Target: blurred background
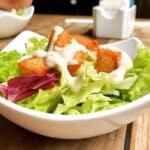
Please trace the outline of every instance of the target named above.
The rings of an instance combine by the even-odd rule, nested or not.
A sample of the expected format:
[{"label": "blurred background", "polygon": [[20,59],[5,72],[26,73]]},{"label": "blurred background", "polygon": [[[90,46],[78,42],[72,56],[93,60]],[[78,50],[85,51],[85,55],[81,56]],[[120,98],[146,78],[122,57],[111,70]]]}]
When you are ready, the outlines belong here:
[{"label": "blurred background", "polygon": [[[35,5],[35,12],[38,13],[45,13],[58,14],[62,14],[79,15],[92,15],[92,7],[98,4],[99,2],[99,0],[33,0],[33,5]],[[150,0],[132,0],[137,6],[137,18],[150,18]]]}]

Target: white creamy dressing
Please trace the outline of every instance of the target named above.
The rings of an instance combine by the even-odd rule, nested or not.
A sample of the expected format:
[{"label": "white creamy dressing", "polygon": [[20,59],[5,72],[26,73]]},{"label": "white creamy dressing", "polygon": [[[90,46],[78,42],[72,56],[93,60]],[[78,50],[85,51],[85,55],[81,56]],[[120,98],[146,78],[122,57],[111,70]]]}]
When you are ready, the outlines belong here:
[{"label": "white creamy dressing", "polygon": [[51,41],[48,51],[52,51],[54,49],[56,40],[57,40],[59,35],[62,33],[63,33],[64,29],[63,28],[59,26],[55,26],[54,30],[54,34]]},{"label": "white creamy dressing", "polygon": [[[63,30],[61,27],[55,27],[55,33],[51,43],[49,51],[38,50],[32,54],[26,57],[26,56],[22,58],[22,60],[33,57],[40,57],[44,58],[45,62],[46,65],[50,67],[55,67],[61,70],[62,70],[65,75],[68,85],[70,86],[73,91],[77,92],[80,90],[81,86],[80,82],[79,77],[73,77],[68,70],[68,64],[73,64],[77,63],[73,58],[76,52],[80,51],[87,52],[87,54],[89,50],[84,46],[80,44],[74,39],[72,39],[70,43],[64,47],[59,47],[55,46],[55,42],[60,34],[64,31]],[[110,73],[110,76],[111,74],[113,80],[118,81],[124,79],[124,76],[127,71],[128,70],[133,67],[133,65],[132,61],[128,55],[124,52],[116,48],[108,48],[111,49],[113,51],[117,51],[121,52],[121,58],[119,62],[118,63],[118,68]]]},{"label": "white creamy dressing", "polygon": [[20,62],[26,59],[32,58],[33,57],[37,57],[44,58],[47,54],[47,52],[39,49],[40,50],[38,50],[33,53],[29,55],[24,56],[18,61]]},{"label": "white creamy dressing", "polygon": [[71,75],[68,70],[67,65],[68,64],[67,59],[64,58],[66,57],[62,57],[62,56],[59,52],[55,51],[52,51],[48,52],[46,57],[45,58],[45,62],[47,66],[51,67],[55,67],[62,71],[64,74],[67,80],[68,85],[69,85],[74,92],[76,89],[75,87],[77,82],[76,83],[77,78],[72,76]]},{"label": "white creamy dressing", "polygon": [[88,52],[88,51],[85,46],[84,46],[80,44],[74,39],[72,39],[70,44],[66,45],[67,46],[60,48],[62,47],[57,47],[56,45],[55,49],[60,55],[61,53],[61,56],[65,58],[68,64],[76,64],[79,62],[74,61],[73,58],[77,51],[78,52],[79,51]]},{"label": "white creamy dressing", "polygon": [[45,63],[50,67],[58,67],[59,69],[63,69],[63,71],[67,80],[68,85],[70,86],[72,90],[78,92],[81,86],[77,77],[73,77],[68,70],[68,64],[75,64],[79,63],[75,60],[73,60],[75,53],[79,51],[88,52],[88,51],[85,46],[84,46],[80,44],[74,39],[72,39],[70,43],[64,47],[59,47],[55,46],[55,43],[59,35],[64,31],[62,27],[56,26],[54,30],[54,35],[52,39],[50,47],[46,56],[45,57]]},{"label": "white creamy dressing", "polygon": [[79,79],[76,77],[71,76],[70,72],[68,70],[68,64],[75,64],[79,62],[73,61],[73,58],[76,52],[81,51],[86,52],[88,51],[84,46],[80,44],[74,39],[72,40],[71,40],[70,44],[66,45],[67,46],[60,48],[62,47],[59,47],[55,46],[55,49],[53,51],[49,51],[45,57],[45,62],[47,66],[52,67],[56,67],[60,69],[63,69],[63,71],[67,80],[68,85],[70,86],[73,91],[77,92],[80,88],[81,86],[79,82]]},{"label": "white creamy dressing", "polygon": [[21,61],[34,57],[32,55],[29,55],[25,56],[21,57],[21,59],[17,62],[21,62]]},{"label": "white creamy dressing", "polygon": [[39,50],[35,51],[32,55],[32,56],[37,57],[41,57],[42,58],[46,57],[47,53],[47,52],[42,50]]}]

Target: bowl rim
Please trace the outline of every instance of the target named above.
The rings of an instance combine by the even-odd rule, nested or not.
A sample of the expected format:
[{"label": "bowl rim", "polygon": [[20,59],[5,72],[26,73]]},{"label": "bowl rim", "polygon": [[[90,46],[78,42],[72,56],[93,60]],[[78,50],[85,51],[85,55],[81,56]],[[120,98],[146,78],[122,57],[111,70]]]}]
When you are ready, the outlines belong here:
[{"label": "bowl rim", "polygon": [[103,111],[95,112],[86,114],[76,115],[59,115],[50,113],[42,112],[38,111],[23,107],[14,103],[13,103],[2,97],[0,97],[0,105],[2,105],[19,113],[21,113],[28,116],[40,119],[47,120],[63,122],[66,121],[81,121],[95,119],[101,119],[109,117],[123,113],[129,111],[131,111],[138,108],[143,107],[145,106],[150,107],[150,94],[148,94],[146,95],[141,97],[136,100],[133,101],[124,105],[116,107],[116,108],[111,109]]}]

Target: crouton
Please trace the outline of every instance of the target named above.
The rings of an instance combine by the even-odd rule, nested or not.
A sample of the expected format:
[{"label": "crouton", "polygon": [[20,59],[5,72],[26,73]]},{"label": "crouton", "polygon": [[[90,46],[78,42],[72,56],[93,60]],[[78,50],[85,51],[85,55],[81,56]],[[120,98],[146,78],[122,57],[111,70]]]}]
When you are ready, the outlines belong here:
[{"label": "crouton", "polygon": [[121,56],[121,53],[120,52],[116,52],[106,49],[108,50],[100,49],[101,50],[97,51],[97,58],[96,65],[95,67],[98,72],[107,72],[107,73],[111,72],[116,69],[118,68],[118,62]]},{"label": "crouton", "polygon": [[32,58],[26,59],[20,62],[19,61],[19,65],[18,63],[20,69],[23,74],[43,74],[48,72],[49,70],[48,66],[46,66],[45,62],[44,64],[44,59],[42,58],[38,58],[34,57]]}]

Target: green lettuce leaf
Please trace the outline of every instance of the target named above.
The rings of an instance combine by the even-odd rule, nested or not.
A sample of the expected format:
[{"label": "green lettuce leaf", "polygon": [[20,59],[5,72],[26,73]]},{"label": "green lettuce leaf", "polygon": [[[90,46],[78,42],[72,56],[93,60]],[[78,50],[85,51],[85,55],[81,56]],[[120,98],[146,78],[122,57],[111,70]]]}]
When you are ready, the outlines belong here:
[{"label": "green lettuce leaf", "polygon": [[131,101],[136,99],[146,94],[150,93],[150,48],[141,47],[141,49],[139,46],[138,51],[138,53],[133,62],[134,62],[134,66],[132,70],[129,70],[131,71],[126,74],[129,75],[133,75],[133,74],[138,76],[138,77],[135,83],[128,91],[123,91],[122,96],[123,98],[128,100]]},{"label": "green lettuce leaf", "polygon": [[81,84],[87,85],[85,84],[89,84],[89,82],[93,82],[95,81],[101,83],[103,83],[103,87],[102,88],[101,93],[105,94],[114,95],[118,95],[118,97],[120,93],[119,90],[128,89],[126,90],[130,89],[130,87],[134,84],[137,79],[137,75],[135,74],[131,76],[127,77],[120,81],[116,81],[112,78],[111,74],[107,73],[102,73],[104,72],[97,73],[97,72],[94,67],[94,63],[92,62],[85,62],[83,66],[80,69],[77,74],[79,76],[81,73],[82,75],[82,79],[79,81],[84,83]]},{"label": "green lettuce leaf", "polygon": [[27,54],[30,54],[37,50],[45,50],[46,47],[48,43],[48,38],[44,38],[40,39],[36,37],[32,37],[30,38],[29,38],[27,43],[26,44],[26,48]]},{"label": "green lettuce leaf", "polygon": [[18,102],[18,104],[24,107],[25,107],[36,110],[44,112],[53,112],[59,103],[61,103],[61,97],[59,96],[60,94],[60,89],[59,87],[55,87],[55,88],[47,90],[39,90],[39,92],[38,93],[26,98],[27,99],[21,100],[23,101]]},{"label": "green lettuce leaf", "polygon": [[54,112],[54,114],[62,114],[68,110],[69,108],[69,107],[63,104],[58,104]]},{"label": "green lettuce leaf", "polygon": [[18,65],[17,66],[17,62],[21,57],[22,55],[18,52],[15,50],[13,50],[9,52],[1,52],[0,55],[0,82],[5,82],[10,79],[20,75],[20,71]]},{"label": "green lettuce leaf", "polygon": [[82,113],[86,114],[87,113],[96,112],[100,110],[100,109],[105,107],[111,104],[108,102],[111,101],[111,98],[105,96],[101,94],[93,94],[88,97],[86,102],[84,104],[83,102],[82,109]]},{"label": "green lettuce leaf", "polygon": [[150,48],[144,47],[138,47],[138,53],[133,62],[134,64],[134,69],[139,69],[137,68],[141,69],[145,67],[149,64],[150,64]]},{"label": "green lettuce leaf", "polygon": [[138,98],[146,94],[150,93],[150,64],[148,65],[142,69],[141,73],[140,73],[136,82],[128,92],[130,100],[133,100]]},{"label": "green lettuce leaf", "polygon": [[128,102],[125,101],[118,98],[111,97],[105,96],[101,94],[90,94],[92,95],[88,96],[84,102],[75,106],[70,107],[64,104],[58,104],[56,110],[53,112],[56,114],[60,114],[73,115],[84,114],[96,112],[114,108],[128,103]]},{"label": "green lettuce leaf", "polygon": [[85,101],[90,94],[95,93],[99,93],[103,85],[103,83],[95,82],[91,83],[87,85],[89,86],[83,87],[82,88],[79,92],[76,92],[78,93],[72,91],[70,88],[68,88],[62,93],[62,97],[65,105],[70,106],[68,107],[76,106],[76,105],[81,103]]}]

